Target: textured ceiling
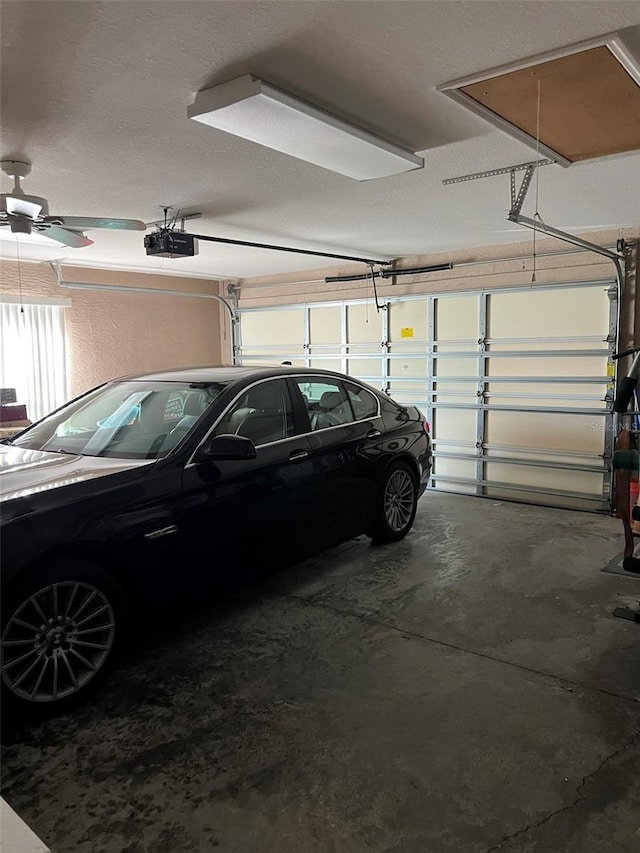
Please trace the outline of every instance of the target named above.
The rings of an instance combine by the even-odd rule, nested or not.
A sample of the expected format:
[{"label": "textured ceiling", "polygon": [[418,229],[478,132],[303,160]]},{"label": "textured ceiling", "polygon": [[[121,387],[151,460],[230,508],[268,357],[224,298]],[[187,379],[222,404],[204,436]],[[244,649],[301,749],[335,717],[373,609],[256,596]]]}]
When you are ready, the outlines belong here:
[{"label": "textured ceiling", "polygon": [[[609,32],[627,30],[632,43],[640,44],[640,5],[630,2],[465,1],[369,2],[250,2],[246,0],[75,2],[4,0],[0,6],[2,33],[2,158],[25,159],[34,164],[24,190],[47,197],[54,214],[159,219],[162,204],[204,214],[188,226],[195,233],[377,257],[392,257],[506,242],[526,233],[504,221],[509,202],[508,176],[443,187],[443,178],[532,160],[535,153],[435,90],[443,82]],[[198,90],[249,72],[424,155],[425,169],[360,183],[186,119],[186,111]],[[538,209],[545,222],[574,231],[640,224],[640,153],[579,164],[566,169],[553,165],[539,170]],[[65,258],[67,263],[237,278],[318,267],[316,258],[201,242],[199,257],[173,260],[146,257],[141,233],[92,231],[95,246],[74,250],[47,243],[21,245],[21,258]],[[2,256],[15,257],[15,236],[0,241]],[[533,214],[533,192],[523,212]],[[10,189],[10,180],[2,175],[2,191]]]}]

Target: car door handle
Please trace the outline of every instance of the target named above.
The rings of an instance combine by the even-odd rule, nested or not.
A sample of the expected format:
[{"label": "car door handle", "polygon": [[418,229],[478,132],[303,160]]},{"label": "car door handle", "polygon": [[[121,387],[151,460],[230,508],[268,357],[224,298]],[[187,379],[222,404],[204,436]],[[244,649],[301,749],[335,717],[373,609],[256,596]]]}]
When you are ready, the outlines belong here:
[{"label": "car door handle", "polygon": [[299,450],[291,453],[288,458],[290,462],[295,463],[301,462],[309,456],[309,453],[305,450]]},{"label": "car door handle", "polygon": [[381,432],[380,430],[376,428],[372,428],[367,432],[366,437],[370,439],[375,438],[377,438],[381,436]]}]

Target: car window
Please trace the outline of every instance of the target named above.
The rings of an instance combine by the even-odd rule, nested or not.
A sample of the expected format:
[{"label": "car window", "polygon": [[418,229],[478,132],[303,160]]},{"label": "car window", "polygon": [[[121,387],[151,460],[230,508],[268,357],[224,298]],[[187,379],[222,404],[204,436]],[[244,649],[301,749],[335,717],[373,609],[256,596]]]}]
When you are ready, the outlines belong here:
[{"label": "car window", "polygon": [[226,412],[214,430],[214,435],[235,434],[250,438],[257,446],[285,439],[294,435],[295,431],[291,398],[286,379],[274,379],[262,382],[249,388]]},{"label": "car window", "polygon": [[181,442],[225,387],[222,383],[212,383],[204,387],[187,383],[134,380],[106,385],[79,399],[71,402],[15,438],[13,442],[16,446],[48,451],[115,458],[144,459],[156,459],[164,456]]},{"label": "car window", "polygon": [[312,430],[315,431],[353,422],[354,416],[345,389],[340,381],[310,377],[296,380],[307,409]]},{"label": "car window", "polygon": [[377,416],[379,412],[378,401],[374,394],[367,390],[353,383],[347,382],[345,384],[349,398],[356,420],[359,420]]}]

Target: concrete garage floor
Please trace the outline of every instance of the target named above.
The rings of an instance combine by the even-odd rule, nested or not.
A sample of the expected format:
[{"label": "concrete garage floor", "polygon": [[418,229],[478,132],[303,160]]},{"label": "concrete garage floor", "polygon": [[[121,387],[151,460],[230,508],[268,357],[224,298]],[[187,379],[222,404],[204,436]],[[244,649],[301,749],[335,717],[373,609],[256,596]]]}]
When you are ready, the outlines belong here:
[{"label": "concrete garage floor", "polygon": [[3,751],[3,796],[55,853],[210,853],[441,853],[516,853],[639,853],[640,842],[640,625],[614,618],[611,609],[640,599],[640,580],[611,572],[622,549],[621,524],[612,518],[432,493],[422,499],[414,531],[399,545],[375,548],[362,538],[176,618],[136,648],[103,688],[75,712],[45,722],[24,724],[7,736]]}]

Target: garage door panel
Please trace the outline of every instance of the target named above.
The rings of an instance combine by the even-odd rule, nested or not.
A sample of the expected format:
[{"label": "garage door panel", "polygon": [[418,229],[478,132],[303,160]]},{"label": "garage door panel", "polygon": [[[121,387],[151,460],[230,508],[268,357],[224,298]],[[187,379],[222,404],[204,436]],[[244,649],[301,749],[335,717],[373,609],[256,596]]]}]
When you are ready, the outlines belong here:
[{"label": "garage door panel", "polygon": [[502,393],[491,392],[486,395],[486,399],[490,405],[501,406],[534,407],[559,409],[606,409],[606,402],[599,398],[592,397],[586,394],[569,397],[565,395],[552,395],[514,396]]},{"label": "garage door panel", "polygon": [[382,377],[382,358],[378,355],[368,359],[347,357],[347,372],[352,376],[360,378],[367,376]]},{"label": "garage door panel", "polygon": [[[409,377],[421,377],[427,379],[429,368],[429,363],[427,359],[423,357],[414,357],[404,356],[400,358],[389,359],[389,373],[390,377],[396,377],[400,376]],[[395,352],[392,348],[391,353]]]},{"label": "garage door panel", "polygon": [[318,307],[309,309],[309,338],[311,346],[316,345],[329,345],[340,346],[342,335],[342,310],[340,306],[328,306],[326,307]]},{"label": "garage door panel", "polygon": [[[486,468],[486,479],[491,481],[538,487],[542,490],[567,490],[567,471],[560,469],[552,469],[541,467],[515,465],[499,463],[487,463]],[[597,494],[601,489],[602,481],[600,476],[594,472],[585,472],[571,471],[571,491],[587,494]]]},{"label": "garage door panel", "polygon": [[434,369],[436,378],[445,377],[478,377],[478,357],[450,358],[442,357],[436,359]]},{"label": "garage door panel", "polygon": [[471,379],[461,378],[464,380],[459,382],[457,378],[453,379],[445,377],[437,376],[433,382],[434,390],[439,393],[449,393],[458,392],[472,398],[476,396],[477,392],[477,382]]},{"label": "garage door panel", "polygon": [[607,357],[578,357],[569,354],[555,357],[502,357],[488,360],[487,371],[487,376],[515,377],[519,376],[546,377],[589,377],[606,375]]},{"label": "garage door panel", "polygon": [[[569,489],[573,492],[589,495],[599,495],[602,490],[602,475],[592,472],[569,471],[558,469],[497,463],[486,463],[485,472],[485,478],[490,481],[536,487],[543,491],[556,491]],[[570,474],[570,487],[567,481]]]},{"label": "garage door panel", "polygon": [[602,335],[595,337],[587,337],[574,340],[561,340],[554,338],[541,341],[531,341],[513,338],[505,341],[491,339],[486,350],[493,354],[516,350],[523,352],[529,352],[533,354],[550,350],[554,355],[557,353],[561,354],[565,353],[569,355],[576,350],[594,350],[603,349],[603,356],[607,356],[603,346]]},{"label": "garage door panel", "polygon": [[[475,480],[476,474],[476,464],[474,460],[461,459],[457,459],[446,456],[440,456],[436,455],[433,468],[434,474],[438,479],[448,477]],[[447,448],[447,453],[453,452],[451,448]]]},{"label": "garage door panel", "polygon": [[436,303],[435,325],[437,341],[472,339],[477,339],[478,334],[480,311],[480,295],[466,295],[458,297],[439,298]]},{"label": "garage door panel", "polygon": [[593,287],[589,288],[562,288],[490,294],[488,332],[491,340],[502,337],[511,338],[552,337],[566,338],[570,329],[571,336],[588,335],[599,335],[608,328],[608,300],[603,288]]},{"label": "garage door panel", "polygon": [[491,393],[499,393],[508,395],[513,397],[533,394],[538,395],[561,396],[573,396],[586,397],[592,399],[598,399],[604,396],[607,384],[604,380],[600,382],[584,383],[558,382],[487,382],[487,391]]},{"label": "garage door panel", "polygon": [[318,369],[338,372],[342,372],[342,361],[341,359],[328,356],[316,356],[309,359],[309,366]]},{"label": "garage door panel", "polygon": [[456,494],[477,495],[477,487],[472,483],[461,483],[453,478],[453,475],[447,475],[453,479],[448,480],[446,476],[433,477],[433,481],[437,489],[439,490],[455,492]]},{"label": "garage door panel", "polygon": [[428,409],[428,398],[424,388],[420,383],[410,384],[392,385],[388,386],[388,393],[391,398],[402,405],[413,406],[418,407],[425,415]]},{"label": "garage door panel", "polygon": [[396,343],[408,340],[427,341],[428,317],[429,306],[427,300],[408,300],[410,301],[391,303],[389,309],[389,338],[391,342]]},{"label": "garage door panel", "polygon": [[305,343],[304,332],[304,309],[289,309],[287,310],[251,311],[242,313],[242,326],[243,344],[246,339],[247,345],[257,349],[261,345],[282,345],[285,349],[288,344],[301,346]]},{"label": "garage door panel", "polygon": [[359,342],[378,343],[381,341],[381,320],[373,305],[364,304],[351,304],[347,305],[346,313],[347,325],[347,341],[351,343]]},{"label": "garage door panel", "polygon": [[567,496],[566,489],[559,494],[549,491],[537,491],[529,487],[523,487],[510,489],[505,486],[485,486],[484,495],[495,500],[513,501],[525,504],[541,505],[563,509],[569,508],[577,511],[594,512],[598,510],[602,501],[586,497],[582,499],[571,494]]},{"label": "garage door panel", "polygon": [[426,383],[421,379],[410,380],[399,382],[391,378],[388,381],[389,394],[395,399],[395,395],[398,393],[410,394],[414,395],[416,394],[420,395],[425,399],[427,395]]},{"label": "garage door panel", "polygon": [[474,355],[477,357],[478,353],[478,343],[476,339],[463,339],[449,342],[438,340],[433,341],[438,354],[450,354],[452,358],[461,354],[465,357],[470,357]]},{"label": "garage door panel", "polygon": [[486,416],[486,440],[488,444],[513,446],[581,452],[592,454],[602,453],[604,426],[604,418],[598,416],[532,413],[528,412],[505,412],[487,411]]},{"label": "garage door panel", "polygon": [[468,410],[442,409],[436,409],[433,418],[434,437],[454,441],[458,440],[465,441],[471,440],[476,432],[476,411]]}]

